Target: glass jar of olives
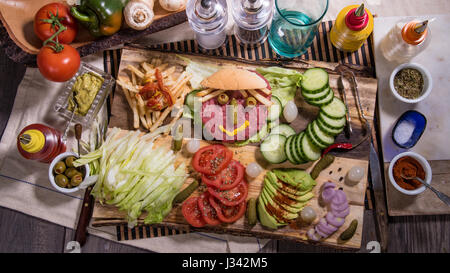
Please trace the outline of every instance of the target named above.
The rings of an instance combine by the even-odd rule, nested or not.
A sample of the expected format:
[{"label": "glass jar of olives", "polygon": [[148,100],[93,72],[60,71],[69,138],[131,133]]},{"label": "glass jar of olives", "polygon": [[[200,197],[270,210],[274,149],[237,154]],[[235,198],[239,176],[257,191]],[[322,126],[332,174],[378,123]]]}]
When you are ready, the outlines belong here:
[{"label": "glass jar of olives", "polygon": [[65,192],[73,192],[78,190],[78,187],[89,174],[89,165],[84,165],[79,167],[75,167],[73,163],[77,158],[77,154],[71,152],[67,152],[57,156],[50,165],[49,172],[49,179],[54,187],[60,191]]}]

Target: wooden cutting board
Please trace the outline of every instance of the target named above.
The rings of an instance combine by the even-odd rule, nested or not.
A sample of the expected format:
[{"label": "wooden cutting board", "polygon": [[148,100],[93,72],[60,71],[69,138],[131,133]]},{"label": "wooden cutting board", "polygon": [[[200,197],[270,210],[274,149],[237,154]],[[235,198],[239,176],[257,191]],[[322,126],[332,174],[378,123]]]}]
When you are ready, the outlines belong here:
[{"label": "wooden cutting board", "polygon": [[[25,52],[21,53],[37,54],[42,46],[42,43],[35,34],[33,28],[33,22],[35,14],[41,7],[48,3],[55,2],[54,0],[16,0],[12,1],[0,1],[0,18],[10,37],[19,48]],[[139,31],[124,27],[114,35],[95,39],[87,30],[80,26],[78,35],[72,44],[79,51],[81,56],[85,56],[110,47],[133,41],[142,36],[168,28],[181,23],[187,20],[186,14],[184,10],[176,12],[169,12],[165,10],[159,5],[159,1],[155,1],[154,10],[155,15],[153,23],[145,30]],[[15,56],[11,56],[16,61],[24,60],[27,58],[18,54]],[[66,2],[64,1],[55,1],[58,2]]]},{"label": "wooden cutting board", "polygon": [[450,123],[448,117],[448,112],[450,101],[448,94],[448,88],[450,81],[448,74],[448,68],[450,64],[447,47],[450,42],[450,36],[446,33],[450,22],[450,15],[431,15],[426,18],[436,18],[429,24],[432,35],[430,46],[410,61],[424,65],[429,70],[432,77],[433,87],[431,94],[424,100],[416,104],[409,104],[400,102],[394,98],[389,89],[389,77],[392,71],[397,64],[389,62],[382,55],[379,46],[381,40],[391,28],[402,17],[375,18],[374,37],[374,48],[377,77],[379,81],[379,123],[382,149],[384,158],[388,214],[392,216],[417,215],[450,214],[450,207],[437,198],[431,190],[427,190],[416,196],[405,195],[396,190],[389,181],[388,172],[389,163],[394,156],[407,150],[394,146],[391,136],[392,128],[401,114],[411,109],[421,112],[427,119],[427,128],[418,143],[409,150],[420,154],[428,160],[432,169],[432,186],[450,196],[450,147],[448,143],[448,136],[450,132]]},{"label": "wooden cutting board", "polygon": [[[347,193],[351,208],[350,214],[346,219],[345,224],[332,236],[324,241],[323,244],[345,248],[360,248],[365,196],[367,185],[367,175],[358,185],[346,185],[345,180],[345,175],[350,168],[357,165],[363,167],[368,173],[368,143],[366,142],[350,152],[338,154],[334,163],[324,171],[316,180],[318,184],[313,190],[315,197],[310,201],[310,205],[314,207],[320,216],[316,221],[326,213],[326,209],[318,205],[318,198],[320,186],[326,181],[333,181]],[[197,229],[189,226],[181,214],[180,206],[175,206],[169,216],[160,225],[183,230],[189,229],[248,236],[252,236],[303,241],[307,240],[306,231],[313,226],[306,226],[299,223],[284,227],[275,231],[266,229],[258,224],[253,227],[249,227],[243,218],[233,224]],[[244,62],[230,59],[181,54],[198,62],[211,63],[223,65],[233,65],[245,68],[255,68],[255,66],[272,65],[276,64],[302,71],[306,68],[314,66],[324,67],[330,74],[330,86],[334,89],[337,96],[337,75],[334,70],[338,64],[315,62],[288,62],[277,63],[273,61]],[[267,170],[278,167],[299,168],[309,170],[313,167],[313,163],[301,165],[293,165],[289,163],[270,165],[262,159],[258,146],[250,145],[242,147],[229,146],[234,152],[234,158],[246,165],[251,162],[257,162],[266,169],[259,177],[249,181],[249,198],[259,196],[264,174]],[[183,66],[184,62],[173,53],[126,48],[122,53],[119,75],[126,72],[123,68],[130,64],[137,65],[141,62],[151,60],[151,58],[160,58],[172,65]],[[117,127],[128,130],[132,130],[132,118],[129,107],[119,87],[114,97],[110,127]],[[123,212],[118,211],[115,207],[105,206],[96,202],[91,222],[93,226],[114,225],[126,223]],[[377,83],[376,79],[359,76],[357,80],[359,85],[363,107],[369,119],[373,121]],[[337,137],[336,142],[348,142],[357,143],[362,137],[361,123],[358,117],[358,112],[355,106],[355,98],[346,81],[346,91],[354,132],[349,140],[342,134]],[[317,116],[318,108],[307,105],[299,95],[295,98],[300,111],[299,117],[291,124],[298,133],[305,128],[307,124]],[[355,236],[349,241],[343,244],[338,242],[337,238],[353,219],[357,219],[359,223]],[[190,166],[190,157],[183,149],[177,158],[179,162],[184,161]],[[170,137],[159,139],[157,143],[163,144],[171,141]],[[188,179],[185,184],[185,187],[192,181]],[[365,72],[356,71],[361,75]],[[206,146],[206,141],[201,144]]]}]

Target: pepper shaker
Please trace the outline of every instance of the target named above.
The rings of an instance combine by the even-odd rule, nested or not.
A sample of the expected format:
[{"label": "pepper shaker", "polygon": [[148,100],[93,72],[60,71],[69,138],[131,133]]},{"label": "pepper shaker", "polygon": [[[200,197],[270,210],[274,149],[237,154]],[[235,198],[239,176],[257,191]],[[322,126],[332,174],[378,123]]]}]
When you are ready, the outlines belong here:
[{"label": "pepper shaker", "polygon": [[241,44],[258,45],[265,42],[269,32],[269,28],[268,26],[272,19],[274,7],[274,0],[233,0],[233,9],[232,13],[235,23],[234,31],[238,40]]},{"label": "pepper shaker", "polygon": [[226,0],[188,0],[186,10],[189,23],[195,34],[195,38],[202,49],[214,49],[220,47],[225,42],[226,38],[225,28],[228,21],[228,17],[227,4]]}]

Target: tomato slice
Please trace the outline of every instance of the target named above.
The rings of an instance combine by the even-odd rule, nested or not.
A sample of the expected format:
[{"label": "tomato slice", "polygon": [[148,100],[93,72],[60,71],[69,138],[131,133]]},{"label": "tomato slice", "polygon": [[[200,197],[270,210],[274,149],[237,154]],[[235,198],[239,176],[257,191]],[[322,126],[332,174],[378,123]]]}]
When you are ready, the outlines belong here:
[{"label": "tomato slice", "polygon": [[203,218],[198,207],[198,197],[191,197],[184,202],[182,206],[182,213],[187,222],[191,225],[195,227],[202,227],[206,225],[206,223]]},{"label": "tomato slice", "polygon": [[217,174],[227,166],[231,160],[233,155],[232,151],[231,151],[224,146],[219,144],[212,145],[206,146],[198,150],[194,155],[192,162],[193,168],[197,171],[201,173],[209,175],[213,175]]},{"label": "tomato slice", "polygon": [[199,209],[204,221],[208,224],[213,226],[221,224],[221,222],[218,218],[216,211],[210,204],[209,202],[209,198],[210,194],[208,192],[204,192],[198,199],[198,205]]},{"label": "tomato slice", "polygon": [[212,187],[208,187],[208,192],[215,197],[223,204],[227,206],[234,206],[239,204],[245,201],[248,194],[248,186],[245,180],[243,179],[237,186],[229,190],[222,191],[216,188]]},{"label": "tomato slice", "polygon": [[211,196],[210,195],[209,200],[209,201],[212,207],[216,210],[217,216],[220,220],[221,221],[227,223],[232,223],[236,221],[241,218],[244,214],[246,210],[246,202],[243,202],[235,206],[227,206],[221,203],[222,202],[217,202],[215,197]]},{"label": "tomato slice", "polygon": [[215,187],[220,190],[228,190],[233,188],[237,186],[242,180],[244,176],[244,167],[239,161],[233,160],[218,174],[220,175],[211,176],[203,174],[202,176],[202,180],[206,185]]}]

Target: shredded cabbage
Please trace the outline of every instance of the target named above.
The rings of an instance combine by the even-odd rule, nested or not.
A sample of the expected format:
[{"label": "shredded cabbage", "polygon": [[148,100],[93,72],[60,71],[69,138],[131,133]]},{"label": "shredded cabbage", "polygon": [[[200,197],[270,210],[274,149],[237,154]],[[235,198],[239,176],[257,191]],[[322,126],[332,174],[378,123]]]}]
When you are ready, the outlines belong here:
[{"label": "shredded cabbage", "polygon": [[154,147],[153,142],[163,132],[165,132],[171,128],[163,126],[153,133],[144,135],[139,131],[123,131],[117,128],[111,129],[107,134],[105,142],[97,149],[82,156],[74,162],[74,166],[79,166],[96,162],[96,173],[83,187],[96,183],[91,194],[97,198],[100,202],[116,206],[120,209],[127,212],[128,225],[132,227],[143,212],[147,212],[144,223],[157,223],[162,221],[172,209],[172,201],[179,192],[187,176],[186,167],[184,163],[176,168],[175,163],[176,156],[170,148],[170,144],[166,146]]}]

